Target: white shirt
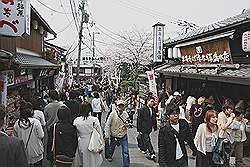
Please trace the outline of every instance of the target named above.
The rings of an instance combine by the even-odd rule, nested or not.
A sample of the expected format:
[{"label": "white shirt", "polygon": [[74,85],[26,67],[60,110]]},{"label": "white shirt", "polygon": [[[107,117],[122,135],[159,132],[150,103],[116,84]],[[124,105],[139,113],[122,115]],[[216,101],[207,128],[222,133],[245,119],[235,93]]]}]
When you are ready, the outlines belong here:
[{"label": "white shirt", "polygon": [[101,102],[100,98],[94,98],[92,101],[91,105],[93,110],[93,112],[98,113],[102,112],[101,111]]},{"label": "white shirt", "polygon": [[46,125],[44,113],[42,111],[38,110],[34,110],[33,118],[35,118],[40,121],[41,125],[44,126]]},{"label": "white shirt", "polygon": [[[183,157],[183,155],[184,155],[182,151],[177,137],[175,135],[176,139],[176,160],[177,160]],[[175,125],[171,124],[172,127],[178,132],[179,132],[179,123]]]}]

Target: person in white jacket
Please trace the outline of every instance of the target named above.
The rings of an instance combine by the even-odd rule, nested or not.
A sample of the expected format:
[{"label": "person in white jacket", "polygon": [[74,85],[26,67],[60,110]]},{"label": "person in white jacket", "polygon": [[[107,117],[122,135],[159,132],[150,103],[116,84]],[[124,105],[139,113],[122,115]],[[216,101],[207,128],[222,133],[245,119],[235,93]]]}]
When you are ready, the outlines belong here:
[{"label": "person in white jacket", "polygon": [[20,106],[20,118],[15,122],[14,129],[14,135],[19,138],[23,140],[25,147],[26,153],[28,160],[29,165],[33,165],[35,167],[42,167],[43,154],[44,150],[42,139],[44,136],[44,134],[40,121],[34,118],[32,118],[32,108],[30,108],[30,106],[27,102],[23,101]]},{"label": "person in white jacket", "polygon": [[194,139],[194,143],[197,148],[196,167],[214,167],[217,165],[213,163],[212,159],[213,149],[216,144],[216,142],[218,138],[217,116],[217,112],[214,110],[208,110],[205,115],[205,122],[199,125]]}]

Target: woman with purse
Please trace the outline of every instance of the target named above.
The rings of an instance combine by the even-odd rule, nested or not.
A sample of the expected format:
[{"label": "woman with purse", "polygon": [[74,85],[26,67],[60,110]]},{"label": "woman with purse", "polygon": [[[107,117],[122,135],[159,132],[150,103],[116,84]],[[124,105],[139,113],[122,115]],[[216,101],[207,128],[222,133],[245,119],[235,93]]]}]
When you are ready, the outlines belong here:
[{"label": "woman with purse", "polygon": [[[99,120],[95,117],[91,116],[91,114],[93,111],[90,103],[86,102],[82,102],[82,108],[80,114],[81,116],[76,118],[72,124],[76,126],[79,139],[78,146],[78,151],[76,157],[80,158],[79,159],[79,166],[84,167],[99,167],[102,163],[103,160],[101,154],[103,151],[104,147],[103,136]],[[98,150],[93,150],[89,149],[90,143],[95,143],[98,141],[99,143],[99,140],[102,144]],[[92,141],[95,139],[91,135],[98,133],[97,136],[99,137],[95,138],[96,141]]]},{"label": "woman with purse", "polygon": [[26,102],[27,101],[22,101],[20,104],[20,118],[15,122],[14,129],[14,135],[19,138],[22,139],[25,145],[25,149],[28,160],[29,165],[31,166],[31,165],[35,167],[42,167],[42,162],[44,149],[43,146],[42,139],[44,136],[44,134],[41,123],[36,118],[32,118],[32,110],[31,105]]},{"label": "woman with purse", "polygon": [[208,110],[205,115],[204,123],[200,124],[198,128],[194,139],[194,143],[198,150],[196,160],[196,167],[216,167],[219,165],[214,164],[212,160],[213,150],[216,144],[216,142],[218,138],[217,116],[217,112],[214,110]]},{"label": "woman with purse", "polygon": [[72,124],[71,116],[71,112],[69,108],[65,106],[62,106],[62,107],[58,109],[58,113],[57,114],[59,121],[52,126],[48,135],[47,155],[47,159],[53,164],[57,167],[68,167],[72,166],[78,142],[76,128]]}]

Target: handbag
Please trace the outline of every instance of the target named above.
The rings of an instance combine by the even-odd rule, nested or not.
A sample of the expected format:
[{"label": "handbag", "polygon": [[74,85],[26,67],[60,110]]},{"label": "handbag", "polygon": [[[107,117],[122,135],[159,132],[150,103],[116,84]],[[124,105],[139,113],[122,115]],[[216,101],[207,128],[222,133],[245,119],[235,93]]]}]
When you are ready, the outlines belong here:
[{"label": "handbag", "polygon": [[95,124],[95,122],[93,122],[93,132],[92,130],[90,141],[88,146],[88,150],[95,153],[99,153],[102,149],[103,151],[103,141],[101,136],[94,126]]},{"label": "handbag", "polygon": [[225,151],[224,140],[223,138],[219,138],[217,141],[215,146],[213,150],[212,159],[213,163],[219,165],[223,165],[225,162],[226,158]]},{"label": "handbag", "polygon": [[69,157],[66,155],[56,155],[56,149],[55,151],[56,147],[56,123],[54,124],[53,133],[53,140],[51,152],[52,150],[54,157],[54,165],[52,166],[57,167],[71,167],[73,162],[74,158]]}]

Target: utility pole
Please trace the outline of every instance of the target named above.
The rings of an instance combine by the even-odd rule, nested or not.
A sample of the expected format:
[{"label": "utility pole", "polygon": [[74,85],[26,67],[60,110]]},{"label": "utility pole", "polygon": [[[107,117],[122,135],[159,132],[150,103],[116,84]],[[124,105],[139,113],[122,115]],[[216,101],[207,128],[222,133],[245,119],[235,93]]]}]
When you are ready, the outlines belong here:
[{"label": "utility pole", "polygon": [[84,8],[85,3],[84,1],[86,0],[82,0],[82,2],[80,6],[80,11],[82,12],[80,25],[79,36],[79,40],[78,47],[79,45],[78,52],[77,67],[76,76],[77,74],[77,83],[81,82],[80,81],[80,77],[79,75],[80,69],[81,53],[82,36],[83,26],[83,25],[85,17],[85,13]]},{"label": "utility pole", "polygon": [[92,57],[93,67],[93,72],[92,74],[95,78],[95,42],[94,44],[95,37],[94,39],[95,32],[93,32],[93,49],[92,47],[93,51],[92,49],[93,53]]}]

